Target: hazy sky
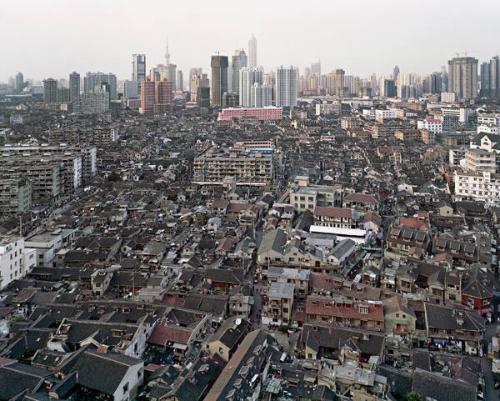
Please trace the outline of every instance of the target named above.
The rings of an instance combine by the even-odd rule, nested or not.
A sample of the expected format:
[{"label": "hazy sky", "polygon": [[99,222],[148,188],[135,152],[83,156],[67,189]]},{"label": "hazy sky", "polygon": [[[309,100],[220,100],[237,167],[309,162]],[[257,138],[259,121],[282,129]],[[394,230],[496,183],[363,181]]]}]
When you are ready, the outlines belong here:
[{"label": "hazy sky", "polygon": [[65,77],[74,69],[82,74],[88,71],[114,72],[120,79],[131,78],[131,53],[138,52],[147,54],[147,68],[163,62],[167,34],[169,38],[171,58],[187,75],[189,68],[198,66],[208,69],[211,54],[218,51],[231,56],[237,47],[247,49],[249,36],[254,33],[258,41],[258,62],[268,70],[282,64],[294,64],[302,68],[320,57],[324,73],[340,66],[349,74],[365,76],[373,72],[389,74],[396,63],[403,72],[425,73],[437,70],[458,52],[464,52],[483,60],[500,53],[500,0],[250,0],[0,0],[0,82],[20,71],[28,78]]}]

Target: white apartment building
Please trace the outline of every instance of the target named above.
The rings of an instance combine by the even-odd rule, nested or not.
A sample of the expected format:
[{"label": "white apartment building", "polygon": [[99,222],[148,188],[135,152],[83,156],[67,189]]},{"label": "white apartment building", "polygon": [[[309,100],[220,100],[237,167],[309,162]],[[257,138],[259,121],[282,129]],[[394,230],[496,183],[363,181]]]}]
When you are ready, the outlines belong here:
[{"label": "white apartment building", "polygon": [[393,119],[397,118],[397,109],[391,108],[389,109],[379,109],[375,110],[375,120],[381,122],[382,122],[387,119]]},{"label": "white apartment building", "polygon": [[467,149],[465,153],[465,168],[470,171],[477,172],[485,172],[496,173],[496,153],[492,152],[482,149]]},{"label": "white apartment building", "polygon": [[0,291],[4,289],[13,282],[26,276],[36,265],[36,251],[37,250],[25,247],[24,239],[12,236],[0,237]]},{"label": "white apartment building", "polygon": [[500,114],[496,113],[478,113],[477,117],[477,121],[478,125],[496,126],[500,126]]},{"label": "white apartment building", "polygon": [[496,205],[500,204],[500,175],[487,172],[455,172],[454,178],[455,192],[455,197],[456,201],[467,200],[483,201],[491,205]]},{"label": "white apartment building", "polygon": [[276,107],[293,107],[297,105],[298,83],[298,69],[292,66],[288,67],[281,66],[277,68],[276,75],[276,88],[275,92],[276,100]]},{"label": "white apartment building", "polygon": [[481,124],[477,126],[477,134],[484,133],[495,135],[498,135],[499,133],[499,126],[497,125],[483,124]]},{"label": "white apartment building", "polygon": [[430,132],[436,134],[441,134],[443,131],[443,121],[442,119],[434,118],[428,118],[424,120],[419,120],[417,123],[417,128],[420,129],[426,129]]},{"label": "white apartment building", "polygon": [[76,230],[74,229],[60,229],[60,228],[53,231],[47,231],[36,234],[25,240],[25,245],[36,250],[37,252],[36,266],[49,267],[55,266],[55,260],[56,254],[60,249],[68,246],[73,239],[74,241]]},{"label": "white apartment building", "polygon": [[317,206],[328,207],[338,206],[342,204],[343,191],[341,187],[321,186],[313,185],[315,186],[302,186],[298,188],[290,190],[290,204],[299,212],[304,212],[308,210],[312,212]]}]

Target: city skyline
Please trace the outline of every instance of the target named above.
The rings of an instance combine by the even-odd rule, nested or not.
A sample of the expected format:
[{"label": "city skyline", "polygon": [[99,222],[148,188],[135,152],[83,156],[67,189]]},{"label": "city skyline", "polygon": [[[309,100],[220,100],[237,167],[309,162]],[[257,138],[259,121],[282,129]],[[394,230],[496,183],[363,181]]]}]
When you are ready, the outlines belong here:
[{"label": "city skyline", "polygon": [[[131,72],[130,58],[133,53],[146,53],[149,68],[165,61],[165,39],[168,34],[171,61],[186,73],[190,68],[200,67],[209,72],[210,57],[217,52],[230,57],[236,49],[248,49],[248,42],[253,33],[258,41],[258,64],[269,70],[275,70],[278,65],[297,65],[302,72],[305,66],[321,59],[323,73],[341,68],[351,75],[368,76],[372,73],[389,75],[396,63],[403,72],[427,73],[437,71],[458,53],[470,55],[484,61],[499,53],[500,49],[495,40],[500,31],[493,18],[500,9],[500,4],[489,0],[481,0],[470,10],[460,6],[461,2],[445,0],[432,5],[433,15],[441,15],[440,19],[431,18],[425,5],[428,1],[400,10],[396,1],[386,0],[376,5],[365,4],[359,0],[348,5],[336,2],[327,5],[320,2],[298,3],[285,14],[277,12],[277,5],[260,2],[243,17],[225,0],[217,4],[228,11],[220,15],[207,4],[198,1],[190,10],[178,10],[173,16],[168,5],[147,1],[138,6],[130,2],[120,2],[74,1],[70,10],[61,0],[49,0],[39,1],[25,0],[0,5],[0,34],[10,39],[4,43],[5,60],[0,66],[0,81],[4,82],[21,70],[26,78],[41,80],[48,77],[65,77],[71,72],[103,71],[115,73],[119,79],[129,79]],[[464,30],[456,30],[456,22],[466,18],[470,21],[481,20],[481,40]],[[342,18],[330,18],[329,15],[342,15]],[[491,12],[483,13],[484,6]],[[186,21],[195,24],[190,28]],[[75,35],[83,31],[86,35]]]}]

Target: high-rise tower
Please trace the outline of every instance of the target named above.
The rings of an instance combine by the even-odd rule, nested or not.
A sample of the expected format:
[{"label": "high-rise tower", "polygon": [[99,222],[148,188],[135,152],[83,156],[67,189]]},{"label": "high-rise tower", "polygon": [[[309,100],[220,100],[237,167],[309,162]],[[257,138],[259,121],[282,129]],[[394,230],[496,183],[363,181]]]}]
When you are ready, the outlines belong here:
[{"label": "high-rise tower", "polygon": [[211,93],[212,105],[216,107],[222,107],[222,100],[224,93],[228,91],[228,56],[214,55],[211,59],[212,78],[211,83]]},{"label": "high-rise tower", "polygon": [[257,66],[257,41],[254,35],[252,33],[252,36],[249,41],[248,44],[249,49],[248,50],[249,54],[248,59],[248,66],[252,68],[258,67]]},{"label": "high-rise tower", "polygon": [[477,96],[478,78],[478,60],[472,57],[456,57],[448,61],[449,74],[448,91],[455,93],[458,99],[473,99]]}]

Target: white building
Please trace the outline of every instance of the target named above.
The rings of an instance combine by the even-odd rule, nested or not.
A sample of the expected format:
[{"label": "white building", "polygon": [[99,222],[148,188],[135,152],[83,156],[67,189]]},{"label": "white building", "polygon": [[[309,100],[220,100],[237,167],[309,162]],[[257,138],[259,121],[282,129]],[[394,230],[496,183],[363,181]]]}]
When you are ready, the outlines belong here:
[{"label": "white building", "polygon": [[477,118],[478,125],[495,126],[500,126],[500,114],[498,113],[487,113],[482,112],[478,113]]},{"label": "white building", "polygon": [[268,85],[263,85],[256,83],[252,86],[251,99],[252,107],[259,108],[272,106],[272,87]]},{"label": "white building", "polygon": [[55,266],[55,258],[58,251],[63,248],[68,247],[70,243],[74,240],[76,230],[72,229],[56,229],[58,230],[41,232],[26,239],[25,245],[36,250],[37,252],[37,257],[36,266],[51,267]]},{"label": "white building", "polygon": [[281,66],[277,68],[276,77],[276,88],[275,92],[276,100],[276,106],[281,107],[293,107],[297,105],[298,69],[292,66],[288,67]]},{"label": "white building", "polygon": [[437,134],[441,134],[443,131],[443,120],[438,118],[427,118],[424,120],[419,120],[417,123],[417,128],[420,129],[425,129],[432,133]]},{"label": "white building", "polygon": [[455,103],[456,101],[456,94],[453,92],[442,92],[441,95],[441,101],[444,103]]},{"label": "white building", "polygon": [[24,239],[17,237],[0,237],[0,290],[2,290],[13,282],[26,276],[36,265],[36,250],[25,247]]},{"label": "white building", "polygon": [[457,201],[468,200],[482,201],[492,205],[498,205],[500,202],[500,175],[487,172],[455,172],[454,178],[455,192],[455,198]]},{"label": "white building", "polygon": [[485,133],[489,134],[498,135],[499,133],[499,126],[497,125],[483,124],[481,124],[477,126],[477,133]]},{"label": "white building", "polygon": [[253,34],[248,43],[249,48],[248,51],[249,56],[248,59],[248,63],[249,67],[256,67],[257,65],[257,41],[254,35]]},{"label": "white building", "polygon": [[397,109],[390,108],[392,109],[379,109],[375,110],[375,119],[378,121],[382,121],[388,119],[393,119],[397,118]]},{"label": "white building", "polygon": [[470,171],[477,172],[485,172],[496,173],[496,153],[482,149],[467,149],[465,153],[465,168]]},{"label": "white building", "polygon": [[239,102],[240,106],[245,107],[262,107],[255,105],[256,101],[255,99],[254,88],[255,84],[261,85],[263,81],[263,68],[242,68],[239,73],[240,74],[239,83],[239,88],[240,92],[239,97]]}]

